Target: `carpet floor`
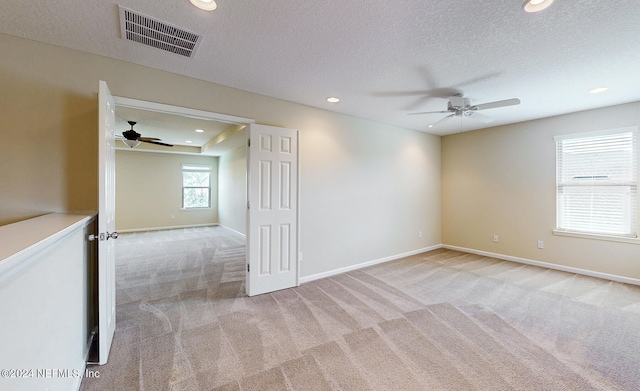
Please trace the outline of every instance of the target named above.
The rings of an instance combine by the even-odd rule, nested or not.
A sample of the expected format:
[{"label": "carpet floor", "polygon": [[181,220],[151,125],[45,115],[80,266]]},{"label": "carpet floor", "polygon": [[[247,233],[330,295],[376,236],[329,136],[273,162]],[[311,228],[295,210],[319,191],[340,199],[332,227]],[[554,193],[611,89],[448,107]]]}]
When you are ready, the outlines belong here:
[{"label": "carpet floor", "polygon": [[117,326],[108,364],[89,367],[101,376],[83,379],[82,390],[455,390],[640,390],[640,287],[453,251],[441,249],[303,284],[298,287],[250,298],[244,295],[245,261],[244,237],[221,226],[123,235],[117,240]]}]

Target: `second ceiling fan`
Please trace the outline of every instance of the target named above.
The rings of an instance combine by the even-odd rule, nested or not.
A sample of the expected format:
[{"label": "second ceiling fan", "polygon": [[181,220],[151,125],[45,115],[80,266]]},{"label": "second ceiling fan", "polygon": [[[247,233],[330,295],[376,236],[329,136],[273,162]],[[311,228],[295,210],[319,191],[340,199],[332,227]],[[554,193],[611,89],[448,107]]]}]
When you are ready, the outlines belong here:
[{"label": "second ceiling fan", "polygon": [[134,130],[133,127],[137,122],[133,121],[127,121],[132,128],[122,133],[122,137],[115,136],[122,141],[128,146],[132,148],[140,144],[140,142],[144,142],[159,145],[170,147],[174,146],[171,144],[161,142],[159,138],[146,137],[142,137],[142,135]]}]

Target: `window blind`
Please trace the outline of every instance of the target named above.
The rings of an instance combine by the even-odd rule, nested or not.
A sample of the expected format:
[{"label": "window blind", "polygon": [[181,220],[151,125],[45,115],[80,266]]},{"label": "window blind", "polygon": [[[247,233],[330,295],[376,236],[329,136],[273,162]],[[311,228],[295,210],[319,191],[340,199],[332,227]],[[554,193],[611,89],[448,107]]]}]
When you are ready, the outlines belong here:
[{"label": "window blind", "polygon": [[557,229],[562,231],[632,237],[637,237],[637,131],[626,129],[594,134],[556,137],[557,175]]}]

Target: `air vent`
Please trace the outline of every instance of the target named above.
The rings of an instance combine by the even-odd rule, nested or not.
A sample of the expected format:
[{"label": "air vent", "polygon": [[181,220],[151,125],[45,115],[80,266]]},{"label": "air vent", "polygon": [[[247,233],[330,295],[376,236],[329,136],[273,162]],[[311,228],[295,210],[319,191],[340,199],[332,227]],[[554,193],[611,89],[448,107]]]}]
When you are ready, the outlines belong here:
[{"label": "air vent", "polygon": [[202,35],[187,30],[139,13],[123,7],[119,6],[121,33],[121,38],[132,41],[191,58],[193,57],[203,37]]}]

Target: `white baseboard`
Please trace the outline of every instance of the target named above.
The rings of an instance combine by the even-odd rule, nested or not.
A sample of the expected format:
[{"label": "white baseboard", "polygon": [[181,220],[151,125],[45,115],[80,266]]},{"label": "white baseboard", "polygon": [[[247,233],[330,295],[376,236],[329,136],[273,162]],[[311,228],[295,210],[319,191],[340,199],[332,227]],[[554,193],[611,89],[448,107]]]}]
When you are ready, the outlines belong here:
[{"label": "white baseboard", "polygon": [[438,244],[433,246],[370,261],[304,277],[299,278],[300,284],[324,278],[378,264],[442,248],[460,251],[508,261],[540,267],[577,274],[618,282],[640,286],[640,279],[632,278],[594,271],[561,265],[517,257],[467,248],[449,245]]},{"label": "white baseboard", "polygon": [[443,245],[440,247],[448,249],[480,255],[514,262],[556,270],[593,277],[634,285],[640,285],[640,279],[631,278],[588,270],[572,267],[517,257],[489,252],[449,245]]},{"label": "white baseboard", "polygon": [[218,223],[208,223],[204,224],[200,224],[182,225],[172,226],[150,227],[143,228],[125,229],[117,229],[118,233],[130,233],[137,232],[154,231],[169,230],[173,229],[194,228],[212,226],[218,226]]},{"label": "white baseboard", "polygon": [[225,225],[219,224],[219,226],[234,232],[243,236],[246,237],[246,234],[229,227]]},{"label": "white baseboard", "polygon": [[300,284],[324,278],[355,270],[374,265],[387,262],[406,257],[437,249],[442,248],[441,244],[436,245],[408,252],[391,256],[373,260],[349,266],[341,268],[304,277],[300,277],[299,282]]}]

